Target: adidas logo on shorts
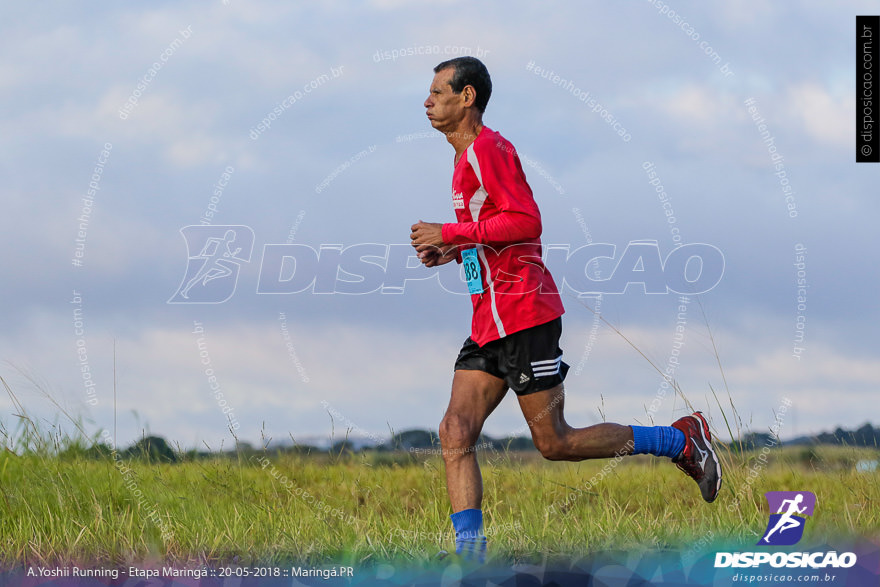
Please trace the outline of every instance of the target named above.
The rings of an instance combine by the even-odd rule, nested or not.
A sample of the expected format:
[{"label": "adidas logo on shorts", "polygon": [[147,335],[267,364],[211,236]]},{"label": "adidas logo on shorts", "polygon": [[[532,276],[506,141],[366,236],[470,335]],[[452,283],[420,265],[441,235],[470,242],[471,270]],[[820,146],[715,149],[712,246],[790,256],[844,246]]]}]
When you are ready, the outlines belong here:
[{"label": "adidas logo on shorts", "polygon": [[530,377],[524,373],[521,373],[519,380],[519,383],[522,384],[527,382],[528,380],[529,382]]}]

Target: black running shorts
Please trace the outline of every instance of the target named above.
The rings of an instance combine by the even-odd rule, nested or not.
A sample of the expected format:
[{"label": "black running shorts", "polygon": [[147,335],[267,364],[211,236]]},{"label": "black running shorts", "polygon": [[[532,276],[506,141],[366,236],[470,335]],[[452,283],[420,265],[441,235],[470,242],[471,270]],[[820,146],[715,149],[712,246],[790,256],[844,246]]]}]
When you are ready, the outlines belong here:
[{"label": "black running shorts", "polygon": [[562,327],[561,316],[550,322],[520,331],[486,344],[481,348],[469,336],[465,341],[455,363],[455,370],[476,370],[485,372],[504,380],[508,387],[518,395],[525,395],[552,388],[562,383],[570,366],[561,360],[562,352],[558,345]]}]

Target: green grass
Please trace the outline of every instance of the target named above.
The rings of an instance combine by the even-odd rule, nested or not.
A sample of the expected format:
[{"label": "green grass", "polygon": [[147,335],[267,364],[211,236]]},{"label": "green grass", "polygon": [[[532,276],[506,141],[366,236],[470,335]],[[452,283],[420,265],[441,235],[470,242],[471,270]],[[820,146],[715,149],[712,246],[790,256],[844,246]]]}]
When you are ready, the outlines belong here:
[{"label": "green grass", "polygon": [[[234,562],[245,564],[296,561],[358,564],[391,560],[425,561],[452,541],[442,461],[436,456],[423,460],[406,455],[288,456],[221,458],[161,464],[127,460],[120,469],[111,458],[87,458],[85,451],[5,451],[0,454],[0,564],[123,563],[154,560],[180,564]],[[710,532],[716,541],[756,542],[768,519],[763,493],[772,490],[811,490],[817,495],[817,510],[806,531],[809,538],[866,536],[877,538],[880,523],[880,472],[857,473],[853,465],[861,458],[878,459],[878,450],[825,447],[775,449],[751,484],[746,481],[759,453],[724,454],[725,484],[715,504],[704,504],[694,483],[666,460],[647,457],[626,458],[612,469],[608,460],[552,464],[531,453],[480,453],[484,484],[484,510],[492,557],[540,561],[544,555],[579,555],[605,549],[686,548]],[[583,492],[585,482],[605,467],[609,474]]]}]

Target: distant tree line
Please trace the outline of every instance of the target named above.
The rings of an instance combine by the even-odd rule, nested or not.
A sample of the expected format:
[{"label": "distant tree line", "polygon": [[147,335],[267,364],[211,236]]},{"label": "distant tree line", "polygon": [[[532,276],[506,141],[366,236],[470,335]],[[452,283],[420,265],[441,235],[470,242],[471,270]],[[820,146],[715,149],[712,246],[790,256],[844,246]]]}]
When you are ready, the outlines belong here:
[{"label": "distant tree line", "polygon": [[[827,432],[812,436],[804,436],[780,444],[787,446],[834,445],[880,448],[880,427],[874,428],[869,422],[857,429],[850,431],[838,427],[834,432]],[[778,439],[767,433],[748,433],[742,437],[740,443],[745,451],[759,449],[765,446],[772,446],[779,443]]]},{"label": "distant tree line", "polygon": [[[440,444],[439,437],[435,432],[415,429],[395,434],[386,442],[379,444],[371,444],[346,438],[335,442],[327,449],[305,444],[274,446],[268,449],[256,448],[248,442],[239,442],[235,448],[227,451],[176,451],[164,438],[157,436],[146,436],[116,454],[118,458],[171,463],[179,461],[213,457],[222,454],[248,457],[268,451],[274,454],[339,455],[362,452],[387,453],[439,454]],[[733,444],[733,449],[758,450],[766,446],[774,447],[780,445],[793,446],[835,445],[880,448],[880,430],[867,423],[857,429],[851,431],[838,428],[833,432],[803,437],[780,443],[778,439],[768,433],[750,432]],[[534,446],[530,437],[512,437],[494,438],[481,434],[476,444],[476,451],[535,451]],[[94,458],[104,458],[113,456],[112,448],[104,444],[97,443],[88,448],[76,447],[63,452]]]}]

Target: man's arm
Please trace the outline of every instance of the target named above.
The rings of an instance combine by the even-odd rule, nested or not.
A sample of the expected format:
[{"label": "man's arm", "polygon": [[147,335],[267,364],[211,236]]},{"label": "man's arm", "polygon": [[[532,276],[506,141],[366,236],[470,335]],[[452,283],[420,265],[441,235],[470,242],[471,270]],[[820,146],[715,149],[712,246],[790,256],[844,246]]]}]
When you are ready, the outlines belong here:
[{"label": "man's arm", "polygon": [[472,165],[497,212],[492,217],[473,222],[444,224],[442,228],[442,238],[445,243],[463,245],[474,243],[489,245],[503,245],[533,240],[541,236],[542,229],[540,212],[514,151],[507,142],[475,144],[473,154],[477,159]]},{"label": "man's arm", "polygon": [[481,182],[497,212],[492,217],[476,222],[450,223],[441,224],[420,222],[412,226],[413,245],[420,253],[431,247],[478,244],[493,245],[504,245],[530,241],[539,237],[542,232],[540,213],[514,152],[499,145],[484,145],[474,153],[478,160],[472,167],[479,172]]},{"label": "man's arm", "polygon": [[528,214],[507,210],[503,210],[498,214],[484,221],[463,223],[448,223],[441,226],[441,238],[443,242],[448,244],[463,245],[476,243],[490,245],[502,245],[523,242],[535,239],[541,235],[542,229],[540,218]]},{"label": "man's arm", "polygon": [[477,244],[496,245],[523,242],[539,237],[541,233],[540,219],[520,214],[503,212],[485,221],[461,223],[426,223],[421,221],[413,225],[411,235],[412,243],[419,253],[423,252],[435,247]]}]

